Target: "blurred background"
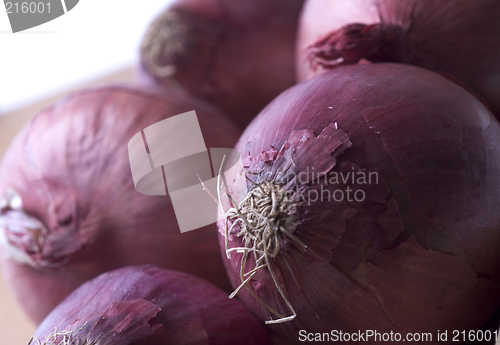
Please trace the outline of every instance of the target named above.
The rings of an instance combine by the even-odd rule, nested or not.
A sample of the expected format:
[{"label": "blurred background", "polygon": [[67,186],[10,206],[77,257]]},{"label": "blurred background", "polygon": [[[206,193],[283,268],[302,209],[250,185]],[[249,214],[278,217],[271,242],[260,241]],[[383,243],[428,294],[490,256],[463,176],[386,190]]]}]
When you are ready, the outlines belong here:
[{"label": "blurred background", "polygon": [[[93,85],[111,82],[124,82],[133,80],[136,72],[135,67],[138,61],[138,49],[140,40],[148,24],[171,0],[124,1],[116,0],[81,0],[73,9],[62,16],[39,26],[13,34],[3,1],[0,5],[0,159],[10,142],[22,126],[41,109],[74,90]],[[0,344],[27,344],[36,327],[18,307],[2,276],[0,274]]]}]

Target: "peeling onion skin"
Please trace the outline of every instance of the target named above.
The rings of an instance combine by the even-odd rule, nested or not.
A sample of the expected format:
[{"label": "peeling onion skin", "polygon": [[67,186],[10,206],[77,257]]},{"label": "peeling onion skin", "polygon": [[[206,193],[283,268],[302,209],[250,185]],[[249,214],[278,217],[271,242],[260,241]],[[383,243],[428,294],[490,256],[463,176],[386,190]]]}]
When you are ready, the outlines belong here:
[{"label": "peeling onion skin", "polygon": [[270,335],[264,326],[241,302],[229,299],[226,293],[204,280],[184,273],[159,268],[152,266],[132,266],[105,273],[82,285],[53,310],[40,325],[35,333],[35,337],[41,340],[56,329],[76,332],[82,330],[74,336],[72,344],[86,344],[107,345],[192,345],[213,344],[272,345]]},{"label": "peeling onion skin", "polygon": [[[500,115],[500,35],[500,2],[493,0],[470,1],[466,0],[451,1],[443,0],[411,0],[407,1],[391,0],[357,0],[348,2],[340,0],[323,1],[319,0],[308,0],[304,6],[300,22],[297,47],[297,60],[296,69],[298,78],[301,82],[310,75],[320,73],[325,68],[332,68],[339,64],[333,63],[337,58],[344,57],[342,64],[357,63],[359,59],[375,62],[396,62],[410,64],[449,74],[461,80],[488,102],[497,119]],[[332,38],[327,42],[319,43],[329,36]],[[325,63],[332,63],[330,67],[324,67]],[[312,59],[317,71],[310,64]]]},{"label": "peeling onion skin", "polygon": [[191,94],[203,99],[219,108],[243,128],[274,98],[287,88],[295,84],[294,63],[294,53],[299,14],[304,0],[258,0],[246,1],[220,0],[178,0],[171,4],[150,26],[143,39],[141,46],[141,63],[145,79],[164,85],[179,85]]},{"label": "peeling onion skin", "polygon": [[6,196],[12,188],[22,198],[22,209],[4,207],[0,212],[0,225],[3,271],[14,293],[24,309],[35,323],[39,323],[57,304],[82,283],[106,271],[129,265],[152,264],[189,273],[203,278],[228,291],[230,287],[220,256],[215,224],[186,233],[180,232],[169,196],[147,196],[135,191],[129,162],[128,145],[130,138],[146,127],[164,119],[192,110],[196,110],[207,147],[232,147],[241,134],[235,125],[210,106],[184,94],[125,86],[106,86],[75,93],[43,110],[20,132],[9,148],[3,160],[0,172],[0,196]]},{"label": "peeling onion skin", "polygon": [[[259,184],[262,179],[277,181],[279,174],[287,169],[297,175],[306,171],[327,172],[329,179],[336,174],[377,172],[378,183],[317,183],[304,178],[294,190],[293,185],[281,183],[289,190],[313,191],[342,189],[363,190],[367,198],[357,202],[326,200],[301,204],[297,211],[298,227],[289,230],[307,246],[304,254],[295,243],[284,237],[281,252],[270,264],[298,317],[290,321],[269,326],[271,330],[292,344],[299,343],[299,331],[315,332],[375,330],[379,332],[429,332],[479,329],[500,305],[500,252],[500,215],[498,211],[500,180],[500,125],[483,104],[462,88],[436,73],[410,65],[381,63],[339,67],[288,89],[265,108],[245,131],[235,147],[243,158],[243,170],[228,178],[228,191],[237,204],[253,186],[242,175]],[[250,286],[263,301],[287,317],[292,313],[278,292],[268,270],[264,267],[250,282]],[[241,254],[233,252],[224,262],[234,289],[241,284],[240,275]],[[264,320],[277,318],[256,301],[246,288],[237,295]],[[238,224],[228,238],[229,248],[245,246],[236,233],[243,227]],[[219,240],[224,253],[225,214],[219,213]],[[248,259],[247,273],[254,267],[253,253]]]}]

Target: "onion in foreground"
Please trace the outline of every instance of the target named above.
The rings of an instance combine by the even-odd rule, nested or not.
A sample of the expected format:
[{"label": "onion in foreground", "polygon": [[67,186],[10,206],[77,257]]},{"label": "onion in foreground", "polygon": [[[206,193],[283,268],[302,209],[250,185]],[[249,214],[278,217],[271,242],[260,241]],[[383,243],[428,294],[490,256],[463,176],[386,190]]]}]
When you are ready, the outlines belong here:
[{"label": "onion in foreground", "polygon": [[500,180],[500,125],[490,112],[471,94],[438,74],[414,66],[382,63],[341,67],[297,85],[281,94],[247,128],[236,147],[243,158],[242,169],[227,177],[227,192],[232,203],[219,216],[220,245],[229,258],[224,261],[232,283],[241,299],[256,313],[270,324],[272,330],[292,343],[300,343],[300,330],[317,334],[334,330],[350,334],[371,330],[386,334],[431,332],[434,337],[432,343],[438,343],[437,332],[478,329],[499,307],[500,237],[500,215],[498,211]]},{"label": "onion in foreground", "polygon": [[241,302],[229,299],[227,294],[206,281],[187,274],[158,268],[151,266],[139,266],[123,268],[103,274],[79,287],[49,314],[39,327],[29,345],[37,345],[36,338],[40,341],[48,338],[50,344],[76,344],[89,345],[93,344],[120,345],[195,345],[209,344],[230,345],[268,345],[272,343],[268,332],[263,325]]},{"label": "onion in foreground", "polygon": [[496,0],[482,0],[478,1],[460,0],[453,1],[443,0],[357,0],[353,1],[333,0],[328,1],[316,0],[309,0],[304,7],[298,37],[297,71],[299,80],[305,80],[308,74],[346,64],[352,64],[364,59],[374,62],[396,62],[416,65],[435,71],[443,72],[459,79],[487,101],[496,115],[500,117],[500,20],[500,2]]},{"label": "onion in foreground", "polygon": [[83,282],[109,270],[129,265],[150,264],[186,272],[203,278],[228,291],[229,285],[219,251],[215,224],[187,233],[180,233],[170,198],[166,196],[150,196],[139,194],[134,187],[129,160],[128,142],[137,132],[161,120],[195,109],[207,147],[232,147],[240,134],[234,125],[211,107],[186,95],[169,92],[158,93],[154,91],[122,86],[108,86],[75,93],[40,112],[18,135],[7,151],[0,170],[0,195],[2,202],[0,209],[0,240],[4,273],[15,295],[32,320],[38,323],[63,299]]},{"label": "onion in foreground", "polygon": [[166,85],[179,84],[191,94],[210,102],[229,116],[243,128],[257,115],[262,108],[281,92],[295,83],[294,68],[294,53],[299,14],[304,0],[260,0],[244,1],[222,0],[213,1],[197,0],[178,0],[172,4],[152,22],[141,43],[141,63],[145,73],[157,83]]}]

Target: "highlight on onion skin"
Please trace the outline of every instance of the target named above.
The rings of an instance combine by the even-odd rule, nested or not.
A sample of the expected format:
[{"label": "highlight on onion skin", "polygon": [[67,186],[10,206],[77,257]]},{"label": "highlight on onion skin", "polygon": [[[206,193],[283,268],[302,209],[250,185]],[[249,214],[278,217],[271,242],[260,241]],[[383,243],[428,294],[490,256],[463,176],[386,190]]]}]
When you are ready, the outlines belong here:
[{"label": "highlight on onion skin", "polygon": [[281,323],[268,325],[273,332],[292,343],[299,343],[299,330],[321,333],[336,330],[351,333],[367,330],[386,332],[431,332],[435,336],[437,331],[471,330],[480,328],[500,305],[500,252],[500,215],[498,211],[500,180],[500,125],[483,104],[462,88],[436,73],[410,65],[382,63],[340,67],[288,89],[265,108],[245,131],[235,147],[243,158],[242,168],[227,178],[227,184],[221,184],[232,200],[219,214],[219,239],[223,253],[230,257],[224,261],[234,289],[240,288],[244,279],[251,278],[237,294],[262,320]]},{"label": "highlight on onion skin", "polygon": [[150,264],[186,272],[208,280],[226,291],[231,290],[219,252],[216,224],[185,233],[180,232],[169,196],[149,196],[138,193],[134,186],[129,162],[128,141],[137,133],[156,122],[195,109],[207,147],[232,147],[241,133],[236,126],[212,107],[187,95],[164,90],[160,92],[128,86],[106,86],[75,93],[43,110],[20,132],[5,154],[0,170],[0,196],[2,203],[0,214],[1,253],[4,274],[20,304],[35,323],[39,323],[57,304],[82,283],[106,271],[129,265]]},{"label": "highlight on onion skin", "polygon": [[260,0],[244,1],[222,0],[178,0],[173,3],[150,24],[141,44],[141,63],[146,79],[151,79],[160,84],[181,86],[191,94],[203,99],[214,105],[229,116],[243,128],[277,95],[295,83],[294,66],[294,53],[299,14],[304,0]]},{"label": "highlight on onion skin", "polygon": [[34,345],[51,335],[50,339],[56,344],[64,340],[63,344],[150,345],[230,344],[255,345],[272,345],[271,338],[264,326],[241,302],[229,299],[226,293],[204,280],[184,273],[159,268],[152,266],[131,266],[105,273],[79,287],[51,312],[38,328],[30,345]]},{"label": "highlight on onion skin", "polygon": [[493,0],[470,1],[466,0],[451,1],[441,0],[411,0],[407,1],[391,0],[360,0],[350,1],[334,0],[328,1],[308,0],[304,6],[299,29],[297,48],[297,64],[296,69],[299,80],[304,80],[310,75],[314,75],[343,64],[352,64],[360,61],[406,63],[449,74],[461,80],[488,102],[496,116],[500,116],[500,37],[500,2]]}]

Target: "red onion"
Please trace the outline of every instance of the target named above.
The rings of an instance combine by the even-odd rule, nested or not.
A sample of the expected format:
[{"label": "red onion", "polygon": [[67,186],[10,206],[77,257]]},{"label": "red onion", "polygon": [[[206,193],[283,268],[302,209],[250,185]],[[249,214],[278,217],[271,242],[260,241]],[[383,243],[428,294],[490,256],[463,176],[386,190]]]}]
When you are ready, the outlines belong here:
[{"label": "red onion", "polygon": [[[230,344],[266,345],[271,343],[269,334],[262,323],[239,301],[229,299],[227,294],[206,281],[187,274],[148,266],[123,268],[103,274],[79,287],[49,314],[39,327],[35,334],[36,339],[41,341],[50,335],[48,344],[57,344],[61,341],[65,344],[147,345]],[[36,344],[36,340],[32,339],[31,344]]]},{"label": "red onion", "polygon": [[131,137],[146,127],[164,119],[195,109],[208,147],[232,147],[240,134],[236,127],[211,107],[186,95],[169,92],[160,93],[123,86],[109,86],[78,92],[42,111],[25,127],[13,142],[5,155],[0,172],[0,196],[3,200],[0,213],[0,234],[3,256],[4,272],[17,298],[33,320],[38,323],[63,299],[79,285],[103,272],[127,265],[150,264],[187,272],[204,278],[229,291],[230,287],[220,256],[215,224],[187,233],[180,233],[170,198],[162,196],[149,196],[138,193],[134,187],[129,160],[128,143]]},{"label": "red onion", "polygon": [[[232,284],[244,302],[264,320],[269,321],[272,330],[292,343],[301,343],[318,333],[343,332],[349,336],[370,330],[387,340],[391,332],[400,333],[403,340],[407,332],[431,332],[436,343],[438,332],[477,329],[491,316],[500,304],[499,202],[500,174],[500,125],[490,112],[474,97],[462,88],[433,72],[409,65],[382,63],[362,65],[343,66],[290,88],[265,108],[246,130],[235,147],[243,158],[243,165],[235,175],[227,176],[227,193],[231,196],[232,208],[225,206],[219,217],[220,243],[230,257],[225,262]],[[376,338],[367,338],[368,343],[374,343]]]},{"label": "red onion", "polygon": [[248,1],[218,0],[214,1],[198,0],[178,0],[171,5],[150,25],[141,45],[141,60],[144,71],[158,83],[168,85],[178,83],[190,93],[211,103],[233,118],[243,128],[255,117],[262,108],[281,92],[295,83],[294,68],[294,52],[299,13],[304,0],[256,0]]},{"label": "red onion", "polygon": [[496,115],[500,117],[500,20],[500,2],[496,0],[481,0],[477,1],[461,0],[454,1],[442,0],[361,0],[351,1],[333,0],[327,1],[309,0],[304,7],[299,31],[297,64],[298,78],[303,81],[314,69],[329,69],[339,65],[357,63],[361,58],[374,62],[397,62],[411,64],[452,75],[461,80],[487,101]]}]

